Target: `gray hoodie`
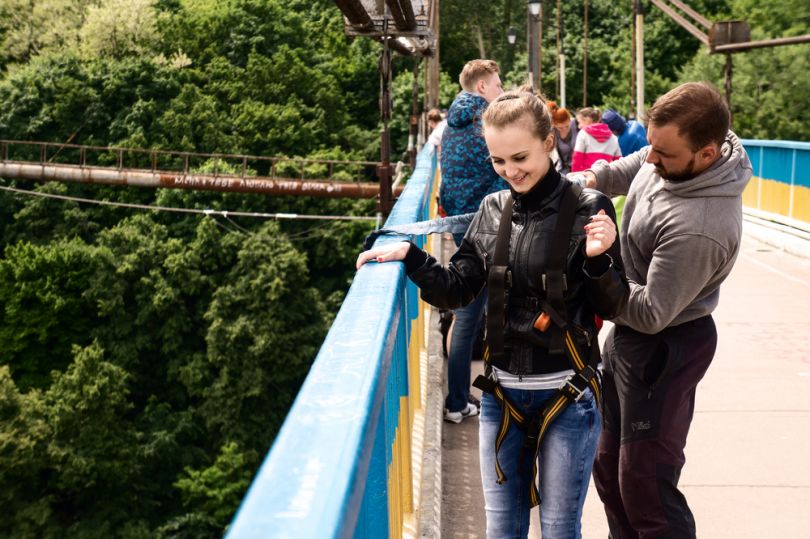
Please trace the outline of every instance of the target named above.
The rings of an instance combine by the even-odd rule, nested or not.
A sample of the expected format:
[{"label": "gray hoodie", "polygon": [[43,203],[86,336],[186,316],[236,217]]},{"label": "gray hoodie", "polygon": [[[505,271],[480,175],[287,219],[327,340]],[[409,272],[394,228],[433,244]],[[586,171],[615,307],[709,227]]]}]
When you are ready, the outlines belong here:
[{"label": "gray hoodie", "polygon": [[742,231],[742,210],[741,195],[752,175],[752,166],[737,136],[729,131],[718,160],[695,178],[681,182],[665,181],[656,173],[654,165],[645,162],[650,147],[644,148],[620,160],[594,166],[591,170],[597,175],[597,189],[609,195],[627,194],[620,234],[622,256],[631,292],[626,308],[614,322],[648,334],[658,333],[666,327],[678,325],[712,313],[718,303],[720,285],[730,273],[739,251]]}]

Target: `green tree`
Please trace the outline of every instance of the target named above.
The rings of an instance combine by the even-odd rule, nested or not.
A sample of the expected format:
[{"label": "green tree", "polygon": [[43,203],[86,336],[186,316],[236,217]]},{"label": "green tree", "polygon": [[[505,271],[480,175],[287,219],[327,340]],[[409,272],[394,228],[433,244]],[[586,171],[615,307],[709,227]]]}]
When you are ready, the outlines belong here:
[{"label": "green tree", "polygon": [[217,289],[205,317],[208,323],[207,356],[211,382],[197,387],[194,392],[203,398],[201,408],[207,427],[221,439],[229,439],[245,444],[269,444],[276,428],[286,415],[287,406],[291,403],[325,334],[324,312],[316,291],[308,286],[308,273],[305,261],[289,242],[279,237],[277,224],[270,222],[246,239],[224,284]]},{"label": "green tree", "polygon": [[182,492],[185,507],[193,511],[175,519],[161,529],[162,534],[168,537],[198,537],[202,534],[209,534],[225,528],[232,518],[234,508],[238,505],[253,476],[253,469],[256,455],[247,455],[234,441],[223,445],[215,461],[211,466],[197,470],[187,467],[174,486]]},{"label": "green tree", "polygon": [[[526,37],[526,2],[522,0],[445,0],[440,3],[440,16],[441,32],[440,55],[443,70],[448,72],[452,80],[458,80],[458,75],[466,62],[473,59],[483,57],[497,61],[506,74],[513,68],[514,53],[522,45],[525,51]],[[517,45],[509,46],[507,39],[507,31],[510,26],[518,31]]]},{"label": "green tree", "polygon": [[40,54],[77,46],[80,40],[79,33],[85,22],[87,9],[94,4],[96,0],[6,0],[0,6],[0,71],[8,64],[23,63]]},{"label": "green tree", "polygon": [[[2,236],[4,245],[15,244],[21,241],[34,244],[48,243],[57,238],[72,239],[77,237],[90,243],[102,226],[77,203],[47,198],[32,197],[21,200],[21,195],[15,202],[11,195],[3,195],[1,200],[18,203],[7,211],[12,218],[5,228]],[[54,182],[35,186],[34,191],[49,194],[64,195],[68,193],[68,186]]]},{"label": "green tree", "polygon": [[87,291],[97,286],[106,293],[114,292],[107,279],[111,261],[106,254],[78,239],[71,239],[40,246],[22,242],[6,248],[5,257],[0,262],[0,340],[4,363],[10,366],[13,376],[22,389],[47,388],[51,370],[62,370],[71,362],[73,345],[89,345],[91,329],[100,323],[96,308],[99,298]]},{"label": "green tree", "polygon": [[2,458],[0,465],[0,499],[5,510],[0,513],[0,534],[9,537],[48,537],[37,532],[50,524],[53,516],[51,505],[54,494],[43,489],[42,478],[47,476],[48,462],[48,442],[53,432],[47,418],[41,392],[34,390],[24,393],[20,392],[12,376],[8,365],[0,365],[0,454]]},{"label": "green tree", "polygon": [[83,537],[103,538],[115,535],[120,527],[141,527],[127,510],[130,497],[129,486],[134,481],[142,481],[136,457],[139,434],[123,420],[132,406],[128,399],[127,373],[122,369],[104,360],[104,352],[96,342],[83,349],[74,348],[75,359],[64,373],[55,373],[53,382],[43,398],[51,433],[48,448],[50,475],[46,489],[54,494],[52,506],[63,526]]},{"label": "green tree", "polygon": [[105,361],[103,350],[95,343],[84,348],[74,347],[74,360],[64,373],[54,372],[52,382],[46,391],[33,390],[26,393],[19,392],[6,366],[0,367],[0,390],[3,396],[0,412],[0,446],[4,457],[0,477],[6,511],[0,516],[0,533],[8,537],[55,538],[67,536],[89,538],[126,536],[118,530],[147,531],[128,511],[131,481],[140,479],[139,469],[134,465],[138,434],[121,420],[131,407],[127,397],[127,375],[123,370]]},{"label": "green tree", "polygon": [[118,58],[152,53],[160,37],[157,26],[158,13],[154,7],[154,0],[103,0],[97,5],[90,5],[87,9],[86,20],[80,31],[81,49],[86,58],[95,58],[101,56],[108,56]]}]

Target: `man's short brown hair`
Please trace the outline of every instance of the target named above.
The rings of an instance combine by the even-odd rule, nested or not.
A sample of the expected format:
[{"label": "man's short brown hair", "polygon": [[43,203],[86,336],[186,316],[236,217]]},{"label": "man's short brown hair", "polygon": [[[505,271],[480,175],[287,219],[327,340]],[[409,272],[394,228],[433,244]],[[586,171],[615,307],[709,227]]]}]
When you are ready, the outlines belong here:
[{"label": "man's short brown hair", "polygon": [[466,63],[460,75],[459,79],[462,89],[469,92],[473,92],[478,81],[493,74],[499,73],[499,66],[494,60],[476,59]]},{"label": "man's short brown hair", "polygon": [[696,152],[712,142],[722,146],[730,127],[730,114],[725,98],[708,82],[691,82],[680,85],[657,99],[654,104],[646,113],[647,123],[659,127],[672,123],[678,127],[678,133],[690,143],[692,152]]}]

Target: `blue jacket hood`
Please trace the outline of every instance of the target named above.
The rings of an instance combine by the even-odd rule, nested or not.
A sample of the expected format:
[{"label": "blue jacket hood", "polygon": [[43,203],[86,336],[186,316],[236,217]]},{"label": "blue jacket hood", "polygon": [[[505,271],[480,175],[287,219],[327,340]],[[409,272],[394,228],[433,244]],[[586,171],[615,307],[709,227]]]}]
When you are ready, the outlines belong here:
[{"label": "blue jacket hood", "polygon": [[626,156],[639,150],[648,144],[646,138],[646,131],[643,125],[633,119],[627,123],[626,130],[618,137],[621,151],[623,156]]},{"label": "blue jacket hood", "polygon": [[464,91],[462,91],[456,98],[449,109],[447,117],[447,124],[453,127],[460,128],[469,125],[478,117],[480,117],[489,103],[481,96]]},{"label": "blue jacket hood", "polygon": [[447,125],[442,136],[440,157],[442,180],[440,191],[440,203],[448,215],[452,216],[476,211],[486,194],[507,188],[507,184],[498,176],[489,158],[489,153],[481,131],[481,116],[488,103],[483,97],[467,92],[461,92],[455,99],[448,112]]}]

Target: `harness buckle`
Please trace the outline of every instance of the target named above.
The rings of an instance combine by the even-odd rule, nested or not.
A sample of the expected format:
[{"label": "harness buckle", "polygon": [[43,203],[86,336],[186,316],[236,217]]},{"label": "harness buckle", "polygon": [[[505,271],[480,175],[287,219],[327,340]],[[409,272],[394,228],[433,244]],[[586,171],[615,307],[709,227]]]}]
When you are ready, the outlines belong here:
[{"label": "harness buckle", "polygon": [[[583,396],[589,387],[586,378],[577,373],[575,373],[568,376],[559,388],[560,391],[575,402],[578,402]],[[574,382],[575,377],[578,377],[585,382],[584,387],[580,389]]]},{"label": "harness buckle", "polygon": [[537,413],[526,423],[526,435],[523,446],[523,450],[536,449],[538,438],[542,423],[543,418],[541,413]]},{"label": "harness buckle", "polygon": [[[545,273],[541,275],[542,288],[544,292],[547,292],[546,275]],[[565,273],[563,273],[562,276],[563,292],[567,292],[567,277]]]}]

